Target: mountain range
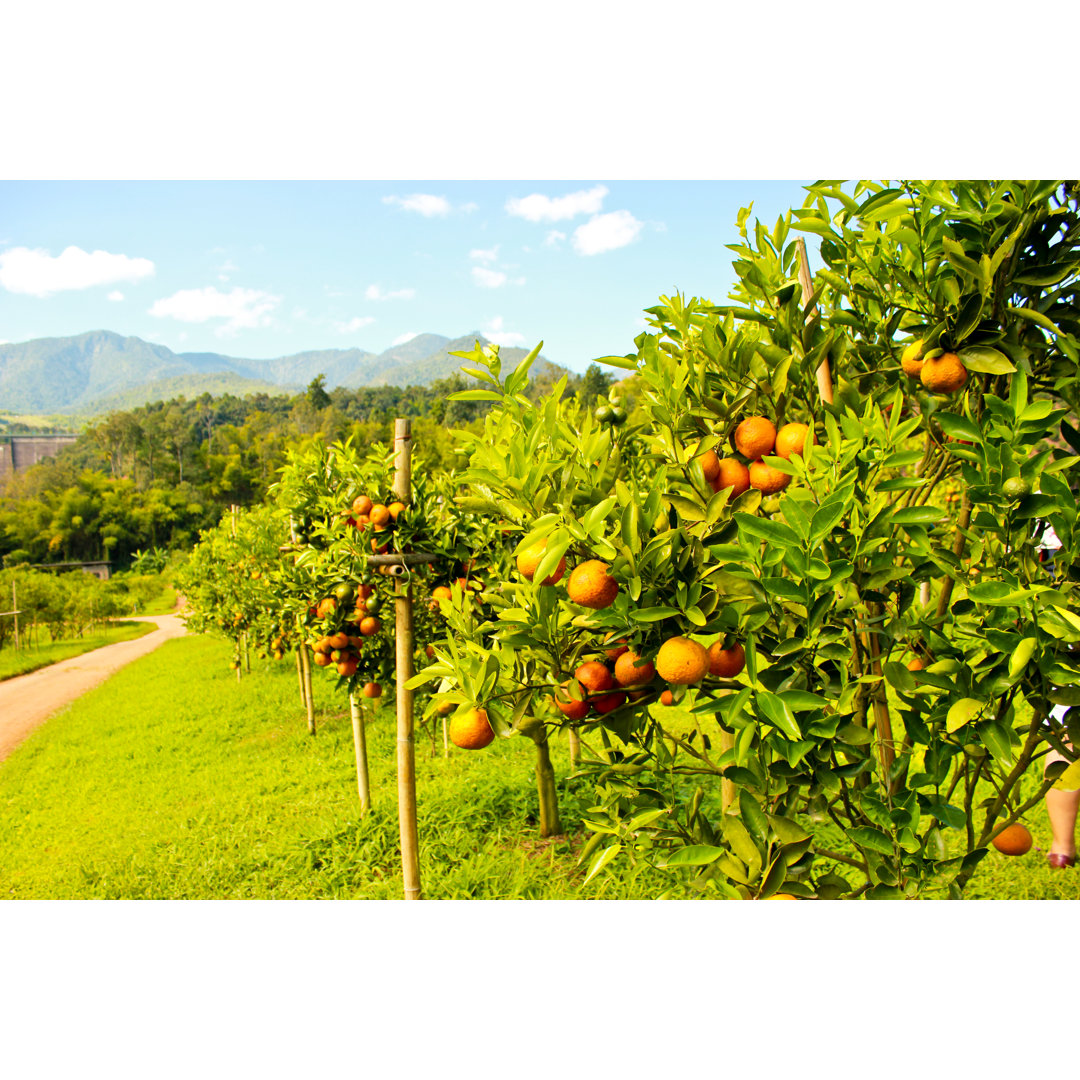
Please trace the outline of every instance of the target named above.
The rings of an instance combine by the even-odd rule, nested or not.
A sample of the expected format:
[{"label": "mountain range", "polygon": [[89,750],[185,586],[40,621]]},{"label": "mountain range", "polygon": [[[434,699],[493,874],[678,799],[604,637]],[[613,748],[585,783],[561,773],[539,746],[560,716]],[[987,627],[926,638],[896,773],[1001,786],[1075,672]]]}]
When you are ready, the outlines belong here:
[{"label": "mountain range", "polygon": [[[386,385],[426,385],[459,371],[462,361],[449,353],[472,349],[474,343],[489,344],[479,332],[456,338],[426,332],[377,354],[356,348],[316,350],[268,360],[242,359],[215,353],[174,353],[168,347],[98,329],[71,337],[37,339],[0,345],[0,410],[15,413],[89,414],[180,396],[193,397],[201,394],[296,393],[320,373],[326,376],[326,389]],[[500,351],[505,371],[527,354],[525,349],[504,347]],[[558,370],[538,356],[533,373]]]}]

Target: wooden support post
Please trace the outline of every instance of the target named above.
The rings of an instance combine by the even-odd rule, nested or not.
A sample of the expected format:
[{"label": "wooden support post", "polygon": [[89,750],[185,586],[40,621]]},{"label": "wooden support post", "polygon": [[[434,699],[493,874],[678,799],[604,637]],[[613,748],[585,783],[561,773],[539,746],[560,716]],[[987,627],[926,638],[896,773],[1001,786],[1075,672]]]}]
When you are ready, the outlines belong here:
[{"label": "wooden support post", "polygon": [[[799,267],[799,277],[804,307],[809,301],[814,292],[804,237],[799,237],[796,242]],[[834,401],[831,375],[828,357],[824,356],[816,372],[819,395],[823,402],[830,404]],[[811,314],[807,312],[808,319]]]},{"label": "wooden support post", "polygon": [[302,707],[307,711],[307,695],[304,677],[303,664],[301,657],[302,644],[296,649],[296,662],[300,694]]},{"label": "wooden support post", "polygon": [[581,758],[581,744],[579,736],[575,728],[571,727],[568,731],[568,736],[571,771],[575,771],[579,766]]},{"label": "wooden support post", "polygon": [[[721,778],[721,806],[722,812],[727,813],[736,803],[736,787],[734,782],[725,778]],[[726,731],[721,728],[719,734],[719,741],[722,753],[734,749],[735,735]]]},{"label": "wooden support post", "polygon": [[354,695],[350,693],[349,700],[354,740],[360,810],[362,816],[370,810],[370,799],[369,776],[366,741],[365,718],[361,704]]},{"label": "wooden support post", "polygon": [[[397,747],[399,823],[405,900],[419,899],[421,895],[416,808],[413,692],[406,685],[413,675],[413,656],[414,642],[411,586],[399,577],[395,583]],[[394,433],[395,463],[394,495],[408,507],[411,503],[411,424],[408,419],[395,419]]]},{"label": "wooden support post", "polygon": [[306,643],[301,643],[299,647],[301,655],[304,686],[306,694],[306,702],[307,722],[309,734],[316,735],[316,727],[314,713],[311,667],[311,662],[308,648]]},{"label": "wooden support post", "polygon": [[14,578],[12,584],[12,596],[13,598],[12,605],[14,621],[14,646],[16,651],[20,650],[18,616],[18,608],[16,586]]}]

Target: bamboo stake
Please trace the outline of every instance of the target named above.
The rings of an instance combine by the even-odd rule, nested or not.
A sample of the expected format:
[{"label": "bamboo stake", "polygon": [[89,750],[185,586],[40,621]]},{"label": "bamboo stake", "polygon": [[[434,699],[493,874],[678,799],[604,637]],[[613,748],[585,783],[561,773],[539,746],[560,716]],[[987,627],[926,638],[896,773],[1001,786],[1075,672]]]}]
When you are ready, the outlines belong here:
[{"label": "bamboo stake", "polygon": [[311,667],[311,662],[307,645],[302,642],[299,648],[301,653],[304,687],[306,695],[306,706],[308,730],[311,735],[316,735],[316,727],[314,713]]},{"label": "bamboo stake", "polygon": [[449,758],[448,722],[448,718],[443,715],[442,720],[443,744],[444,758]]},{"label": "bamboo stake", "polygon": [[302,645],[296,649],[296,661],[300,694],[302,706],[307,710],[307,697],[301,655],[301,651]]},{"label": "bamboo stake", "polygon": [[[799,276],[804,306],[808,303],[813,293],[812,276],[810,272],[804,237],[799,237],[796,243],[799,266]],[[834,399],[830,368],[828,357],[824,356],[816,372],[819,395],[824,403],[833,404]]]},{"label": "bamboo stake", "polygon": [[354,746],[357,770],[357,780],[361,815],[366,814],[370,808],[369,774],[366,741],[365,720],[361,704],[354,695],[350,694],[349,699],[354,741]]},{"label": "bamboo stake", "polygon": [[581,758],[581,745],[580,738],[576,730],[571,727],[568,732],[571,771],[575,771],[579,766]]},{"label": "bamboo stake", "polygon": [[[397,747],[399,823],[404,891],[406,900],[421,899],[416,804],[413,693],[406,685],[412,676],[414,639],[411,587],[398,577],[395,584]],[[397,498],[408,507],[411,502],[411,425],[408,419],[395,419],[394,437],[396,470],[393,490]]]},{"label": "bamboo stake", "polygon": [[[734,782],[724,777],[721,781],[721,811],[725,813],[736,803],[736,787]],[[719,739],[722,753],[735,748],[735,736],[733,732],[728,732],[721,727],[719,735]]]},{"label": "bamboo stake", "polygon": [[12,604],[14,620],[14,647],[17,652],[20,648],[19,637],[18,614],[18,607],[16,591],[16,584],[13,578],[12,585],[12,592],[13,600]]}]

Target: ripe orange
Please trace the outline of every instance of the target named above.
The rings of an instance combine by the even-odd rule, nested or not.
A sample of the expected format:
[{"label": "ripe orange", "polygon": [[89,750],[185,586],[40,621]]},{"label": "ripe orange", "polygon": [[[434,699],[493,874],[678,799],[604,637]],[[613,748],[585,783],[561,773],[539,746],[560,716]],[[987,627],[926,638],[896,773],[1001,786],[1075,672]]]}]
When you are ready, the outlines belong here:
[{"label": "ripe orange", "polygon": [[765,417],[755,416],[743,420],[736,429],[734,435],[735,446],[739,453],[752,460],[772,453],[776,440],[777,432],[774,424]]},{"label": "ripe orange", "polygon": [[726,650],[723,646],[723,637],[712,644],[708,650],[709,670],[712,675],[724,678],[732,678],[738,675],[745,667],[745,653],[741,644],[736,643]]},{"label": "ripe orange", "polygon": [[571,601],[593,609],[604,609],[612,604],[619,590],[619,585],[610,574],[608,564],[598,560],[589,560],[576,566],[569,576],[567,587],[567,595]]},{"label": "ripe orange", "polygon": [[347,647],[349,643],[348,637],[345,633],[339,632],[328,638],[331,649],[335,649],[339,650]]},{"label": "ripe orange", "polygon": [[781,427],[777,434],[775,448],[775,455],[789,460],[793,454],[798,453],[805,458],[806,454],[805,449],[808,437],[811,446],[814,442],[813,433],[807,425],[800,423],[789,423]]},{"label": "ripe orange", "polygon": [[395,501],[388,506],[388,510],[390,514],[391,519],[396,522],[400,516],[406,509],[405,504],[399,501]]},{"label": "ripe orange", "polygon": [[611,646],[604,649],[605,656],[610,661],[617,661],[619,657],[628,651],[628,644],[623,640],[612,642],[604,642],[605,646]]},{"label": "ripe orange", "polygon": [[317,666],[324,667],[329,666],[332,662],[331,657],[328,653],[320,652],[316,652],[314,655],[314,661]]},{"label": "ripe orange", "polygon": [[616,661],[614,673],[616,681],[622,686],[640,686],[650,682],[655,677],[656,671],[654,664],[634,652],[626,651]]},{"label": "ripe orange", "polygon": [[337,669],[339,676],[348,677],[354,676],[357,670],[358,662],[356,658],[352,657],[341,660],[337,665]]},{"label": "ripe orange", "polygon": [[1025,854],[1031,849],[1033,842],[1032,836],[1026,827],[1018,822],[1008,826],[994,837],[992,841],[994,847],[1003,854],[1011,856],[1017,856]]},{"label": "ripe orange", "polygon": [[336,610],[337,604],[335,598],[325,598],[319,602],[316,609],[316,613],[319,618],[323,618],[332,613]]},{"label": "ripe orange", "polygon": [[[527,580],[532,581],[535,573],[541,562],[548,543],[547,538],[537,542],[521,552],[517,557],[517,569]],[[542,585],[549,586],[558,583],[564,575],[566,568],[566,561],[564,556],[559,562],[554,572],[543,581]]]},{"label": "ripe orange", "polygon": [[967,380],[967,371],[963,364],[955,353],[946,353],[937,358],[925,361],[921,370],[920,377],[924,386],[931,392],[945,394],[953,392],[963,387]]},{"label": "ripe orange", "polygon": [[621,692],[616,692],[592,699],[589,704],[593,711],[599,714],[603,715],[613,711],[622,705],[626,700],[626,694]]},{"label": "ripe orange", "polygon": [[716,480],[720,473],[721,462],[715,450],[710,449],[696,459],[701,463],[705,480],[711,484]]},{"label": "ripe orange", "polygon": [[448,715],[455,710],[455,704],[452,702],[441,702],[436,708],[436,713],[441,716],[445,716]]},{"label": "ripe orange", "polygon": [[373,505],[372,501],[367,495],[362,495],[355,498],[352,505],[353,515],[369,515]]},{"label": "ripe orange", "polygon": [[749,469],[750,485],[765,495],[772,495],[784,490],[792,480],[791,476],[758,460],[751,463]]},{"label": "ripe orange", "polygon": [[901,356],[901,365],[904,372],[911,377],[918,378],[922,370],[924,363],[922,358],[923,346],[923,339],[916,339],[907,345]]},{"label": "ripe orange", "polygon": [[920,657],[916,657],[908,662],[907,667],[909,671],[920,671],[924,669],[924,662]]},{"label": "ripe orange", "polygon": [[615,684],[611,673],[605,665],[598,661],[590,661],[580,665],[574,675],[586,691],[593,692],[605,691],[613,688]]},{"label": "ripe orange", "polygon": [[495,734],[491,727],[485,710],[473,708],[454,716],[449,725],[449,738],[456,746],[463,749],[479,749],[487,746],[494,740]]},{"label": "ripe orange", "polygon": [[659,700],[659,703],[664,706],[671,706],[674,702],[674,696],[670,690],[666,690],[661,693]]},{"label": "ripe orange", "polygon": [[429,609],[433,611],[440,611],[440,599],[451,599],[452,594],[450,588],[446,586],[439,586],[432,590],[431,599],[429,602]]},{"label": "ripe orange", "polygon": [[360,633],[364,636],[370,636],[378,632],[381,627],[381,622],[377,617],[371,616],[367,616],[360,622]]},{"label": "ripe orange", "polygon": [[367,584],[358,585],[357,592],[357,596],[359,600],[365,600],[373,594],[374,590],[374,586]]},{"label": "ripe orange", "polygon": [[570,680],[566,680],[555,692],[554,702],[558,710],[570,720],[579,720],[585,717],[589,711],[589,703],[583,697],[579,699],[572,696]]},{"label": "ripe orange", "polygon": [[380,526],[384,525],[391,520],[391,516],[389,508],[382,504],[374,504],[368,513],[369,518],[372,524],[376,526]]},{"label": "ripe orange", "polygon": [[655,664],[656,671],[666,682],[677,685],[697,684],[704,677],[709,667],[709,660],[707,650],[698,643],[686,637],[675,636],[664,642],[658,651]]},{"label": "ripe orange", "polygon": [[720,460],[718,474],[712,485],[715,493],[728,487],[733,489],[728,501],[734,499],[750,488],[750,476],[746,465],[734,457]]},{"label": "ripe orange", "polygon": [[361,691],[361,696],[368,698],[377,698],[382,696],[382,688],[380,684],[373,682],[368,682],[363,687]]},{"label": "ripe orange", "polygon": [[332,642],[332,638],[328,636],[325,636],[317,641],[313,647],[316,652],[328,653],[335,647]]}]

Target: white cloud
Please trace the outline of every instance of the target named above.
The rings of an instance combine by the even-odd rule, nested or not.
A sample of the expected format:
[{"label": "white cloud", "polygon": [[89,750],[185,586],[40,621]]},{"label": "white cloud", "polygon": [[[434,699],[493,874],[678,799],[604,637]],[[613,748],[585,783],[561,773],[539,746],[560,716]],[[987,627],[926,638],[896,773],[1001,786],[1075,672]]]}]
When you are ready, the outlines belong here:
[{"label": "white cloud", "polygon": [[472,268],[472,276],[475,283],[481,287],[494,289],[501,287],[507,283],[507,275],[503,272],[477,266]]},{"label": "white cloud", "polygon": [[226,259],[225,263],[220,266],[218,272],[218,280],[222,282],[228,282],[232,273],[239,269],[231,260]]},{"label": "white cloud", "polygon": [[451,211],[451,206],[448,200],[443,196],[418,193],[403,197],[391,195],[383,197],[382,202],[389,205],[396,205],[406,211],[418,213],[425,217],[438,217],[447,216]]},{"label": "white cloud", "polygon": [[545,237],[543,242],[543,246],[556,246],[566,239],[566,234],[557,230],[550,230]]},{"label": "white cloud", "polygon": [[630,244],[637,236],[643,227],[643,223],[634,218],[632,214],[624,209],[609,213],[595,216],[574,231],[572,242],[575,251],[581,255],[593,255],[620,248]]},{"label": "white cloud", "polygon": [[414,298],[415,294],[415,289],[411,288],[405,288],[389,292],[383,291],[379,284],[373,284],[368,287],[365,293],[366,300],[375,301],[382,301],[399,299],[406,300]]},{"label": "white cloud", "polygon": [[53,257],[45,249],[13,248],[0,254],[0,286],[11,292],[44,298],[62,291],[77,290],[123,282],[138,282],[154,274],[154,262],[145,258],[133,258],[100,250],[89,252],[70,245],[59,256]]},{"label": "white cloud", "polygon": [[124,294],[118,290],[112,290],[107,296],[107,301],[120,302],[125,299]]},{"label": "white cloud", "polygon": [[484,263],[488,263],[496,261],[500,244],[496,244],[492,249],[474,249],[470,251],[469,256],[470,258]]},{"label": "white cloud", "polygon": [[374,317],[358,317],[353,318],[347,322],[336,322],[335,327],[339,333],[354,333],[376,321]]},{"label": "white cloud", "polygon": [[517,332],[503,330],[504,321],[502,316],[495,316],[482,331],[484,337],[494,344],[507,347],[524,345],[525,336]]},{"label": "white cloud", "polygon": [[171,296],[157,300],[148,311],[151,316],[170,317],[185,322],[205,322],[212,319],[227,320],[214,332],[219,336],[231,336],[241,329],[265,326],[271,322],[270,314],[282,299],[262,291],[235,287],[228,293],[221,292],[215,287],[210,286],[200,289],[180,290]]},{"label": "white cloud", "polygon": [[398,346],[406,343],[418,336],[418,332],[411,332],[411,331],[403,334],[396,338],[391,342],[391,346]]},{"label": "white cloud", "polygon": [[535,193],[520,199],[512,198],[507,201],[505,208],[508,215],[520,217],[532,222],[552,222],[570,219],[581,214],[597,214],[601,209],[608,190],[603,184],[596,187],[571,193],[560,197],[550,197],[539,193]]}]

